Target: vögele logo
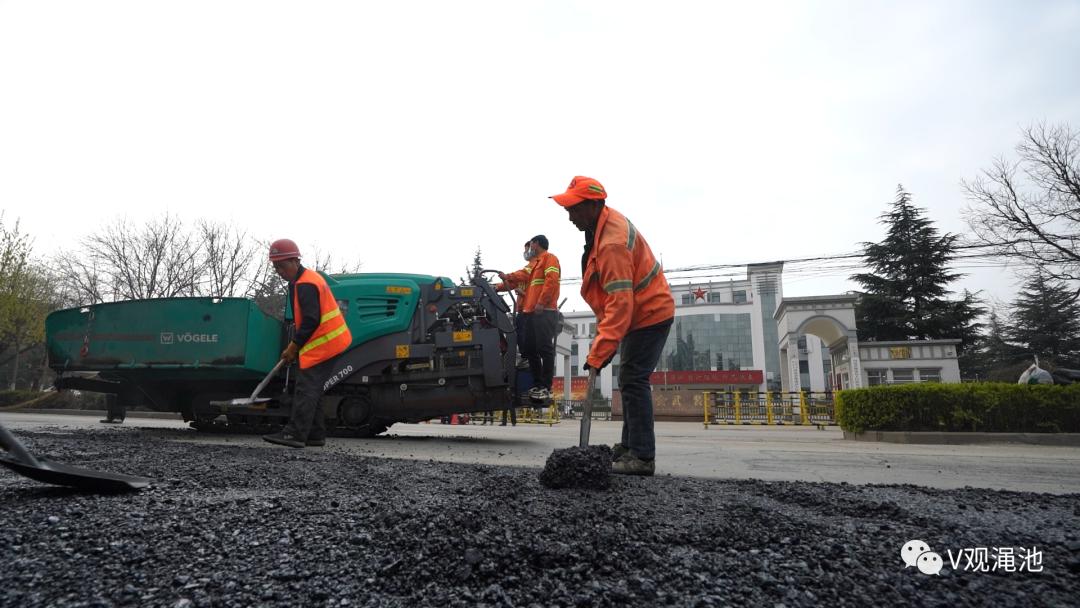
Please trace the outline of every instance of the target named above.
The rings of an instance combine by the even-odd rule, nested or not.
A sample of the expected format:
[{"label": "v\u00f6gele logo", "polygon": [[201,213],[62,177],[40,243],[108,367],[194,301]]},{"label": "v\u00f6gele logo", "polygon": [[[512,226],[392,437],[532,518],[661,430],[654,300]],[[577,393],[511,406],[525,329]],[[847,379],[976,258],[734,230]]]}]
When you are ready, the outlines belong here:
[{"label": "v\u00f6gele logo", "polygon": [[904,567],[910,567],[915,566],[921,573],[931,575],[938,575],[943,565],[940,555],[930,550],[929,545],[923,541],[919,540],[910,540],[901,548],[901,556],[906,566]]}]

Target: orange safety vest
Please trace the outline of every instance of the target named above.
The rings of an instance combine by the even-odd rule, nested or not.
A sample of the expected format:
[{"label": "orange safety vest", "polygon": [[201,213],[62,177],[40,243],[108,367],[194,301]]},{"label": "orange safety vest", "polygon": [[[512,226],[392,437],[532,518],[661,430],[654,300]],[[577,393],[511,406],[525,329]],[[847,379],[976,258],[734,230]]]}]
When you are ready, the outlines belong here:
[{"label": "orange safety vest", "polygon": [[307,369],[335,357],[348,349],[352,341],[352,337],[338,305],[325,279],[317,271],[305,269],[297,279],[293,291],[293,306],[294,324],[298,331],[302,318],[296,286],[303,284],[314,285],[318,291],[320,307],[320,323],[307,342],[300,347],[299,354],[300,369]]},{"label": "orange safety vest", "polygon": [[537,310],[556,310],[560,292],[560,280],[561,270],[558,258],[549,251],[545,251],[531,260],[529,264],[523,269],[507,275],[506,284],[498,286],[502,288],[513,288],[520,285],[525,285],[524,302],[521,306],[520,310],[525,313],[531,313]]},{"label": "orange safety vest", "polygon": [[616,210],[605,206],[598,219],[593,246],[586,263],[582,282],[581,295],[590,306],[597,318],[597,335],[592,344],[587,360],[590,366],[597,369],[613,357],[621,340],[629,331],[657,324],[674,317],[675,303],[661,266],[643,237],[629,220]]}]

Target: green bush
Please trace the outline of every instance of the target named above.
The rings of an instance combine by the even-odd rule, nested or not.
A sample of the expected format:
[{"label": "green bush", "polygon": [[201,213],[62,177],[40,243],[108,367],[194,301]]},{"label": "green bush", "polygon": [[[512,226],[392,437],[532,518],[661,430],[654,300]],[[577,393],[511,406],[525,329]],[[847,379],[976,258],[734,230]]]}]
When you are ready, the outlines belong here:
[{"label": "green bush", "polygon": [[44,392],[31,390],[4,390],[0,392],[0,407],[5,407],[30,401],[46,395]]},{"label": "green bush", "polygon": [[945,384],[924,383],[873,387],[840,391],[836,398],[836,420],[843,430],[851,432],[876,431],[970,431],[993,432],[1080,432],[1080,385],[1026,385],[997,383]]}]

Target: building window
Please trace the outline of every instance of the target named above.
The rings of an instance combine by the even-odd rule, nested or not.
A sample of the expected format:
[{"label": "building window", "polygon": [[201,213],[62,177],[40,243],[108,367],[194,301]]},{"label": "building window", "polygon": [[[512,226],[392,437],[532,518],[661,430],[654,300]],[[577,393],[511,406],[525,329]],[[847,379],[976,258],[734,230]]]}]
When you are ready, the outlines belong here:
[{"label": "building window", "polygon": [[893,384],[909,383],[914,382],[914,370],[910,368],[900,368],[892,370],[893,376]]},{"label": "building window", "polygon": [[921,382],[941,382],[941,368],[919,368],[918,371],[919,377]]},{"label": "building window", "polygon": [[871,386],[883,385],[887,383],[886,374],[886,370],[882,369],[867,369],[867,375],[868,385]]},{"label": "building window", "polygon": [[690,305],[692,302],[692,295],[690,294],[682,294],[681,299],[681,304],[684,305]]},{"label": "building window", "polygon": [[745,290],[738,291],[733,291],[733,304],[743,304],[747,302],[747,296]]},{"label": "building window", "polygon": [[808,360],[799,360],[799,370],[801,374],[809,374],[809,364]]},{"label": "building window", "polygon": [[596,335],[596,330],[597,324],[595,323],[590,323],[589,326],[589,337],[592,337]]}]

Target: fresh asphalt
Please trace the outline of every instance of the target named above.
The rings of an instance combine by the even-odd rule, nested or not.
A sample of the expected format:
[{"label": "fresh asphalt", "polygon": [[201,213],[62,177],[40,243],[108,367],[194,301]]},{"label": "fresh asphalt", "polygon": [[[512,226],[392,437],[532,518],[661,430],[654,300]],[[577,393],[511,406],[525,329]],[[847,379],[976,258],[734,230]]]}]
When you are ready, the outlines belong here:
[{"label": "fresh asphalt", "polygon": [[[924,445],[845,440],[838,427],[710,426],[689,422],[657,422],[657,474],[684,477],[781,481],[805,481],[860,484],[906,484],[945,489],[966,487],[1063,494],[1080,492],[1080,447],[1042,446],[1014,443],[982,445]],[[542,468],[553,449],[578,445],[579,426],[577,420],[564,420],[554,425],[519,423],[516,427],[493,425],[394,424],[384,435],[373,439],[331,437],[326,447],[307,449],[389,458]],[[153,428],[164,437],[178,441],[245,446],[268,445],[255,435],[198,433],[179,420],[130,417],[121,425],[100,424],[97,417],[10,412],[0,414],[0,421],[13,430],[42,431],[50,429]],[[620,440],[621,422],[595,420],[592,425],[591,443],[613,444]]]},{"label": "fresh asphalt", "polygon": [[[658,478],[611,477],[607,490],[548,489],[540,481],[541,467],[552,449],[577,443],[577,425],[497,427],[396,424],[387,436],[373,439],[331,438],[326,447],[300,450],[274,446],[252,436],[199,434],[175,420],[130,417],[122,426],[98,424],[96,417],[6,413],[0,419],[33,453],[89,469],[151,477],[150,487],[132,494],[96,494],[52,487],[0,470],[0,606],[41,607],[159,606],[177,608],[269,606],[384,607],[403,606],[472,607],[836,606],[1005,607],[1075,606],[1080,593],[1080,494],[1076,493],[1077,448],[1020,445],[928,446],[849,442],[835,430],[784,428],[705,428],[684,422],[658,424]],[[593,441],[610,444],[618,436],[618,423],[595,422]],[[918,562],[904,550],[919,546]]]}]

